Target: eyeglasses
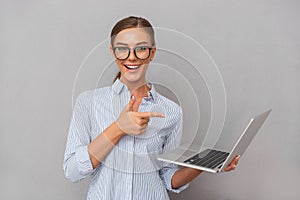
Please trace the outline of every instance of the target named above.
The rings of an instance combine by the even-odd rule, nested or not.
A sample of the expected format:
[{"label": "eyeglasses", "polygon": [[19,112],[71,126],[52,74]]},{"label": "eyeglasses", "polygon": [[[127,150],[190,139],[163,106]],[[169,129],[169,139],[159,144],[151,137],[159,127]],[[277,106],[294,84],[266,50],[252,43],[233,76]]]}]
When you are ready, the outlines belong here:
[{"label": "eyeglasses", "polygon": [[151,51],[153,47],[145,46],[138,46],[134,48],[124,47],[114,47],[113,49],[115,57],[119,60],[125,60],[130,56],[131,50],[132,48],[134,51],[134,55],[139,59],[144,60],[148,58],[149,58],[150,54],[150,50]]}]

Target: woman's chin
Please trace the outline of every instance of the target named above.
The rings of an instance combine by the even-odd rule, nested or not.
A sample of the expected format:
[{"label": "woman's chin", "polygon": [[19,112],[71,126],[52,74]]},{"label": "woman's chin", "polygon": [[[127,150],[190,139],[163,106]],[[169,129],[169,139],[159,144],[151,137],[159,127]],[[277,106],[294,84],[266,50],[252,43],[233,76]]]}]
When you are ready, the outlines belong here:
[{"label": "woman's chin", "polygon": [[130,74],[128,73],[124,75],[122,80],[125,82],[129,83],[133,83],[144,82],[145,78],[146,77],[142,77],[136,74]]}]

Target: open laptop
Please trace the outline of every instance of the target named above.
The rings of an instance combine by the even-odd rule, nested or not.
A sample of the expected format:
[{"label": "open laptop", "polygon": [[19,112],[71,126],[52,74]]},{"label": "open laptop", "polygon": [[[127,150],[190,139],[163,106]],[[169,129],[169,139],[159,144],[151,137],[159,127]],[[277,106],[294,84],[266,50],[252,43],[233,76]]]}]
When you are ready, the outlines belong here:
[{"label": "open laptop", "polygon": [[[219,149],[209,148],[201,148],[200,152],[196,152],[190,149],[186,148],[181,145],[179,147],[172,151],[164,153],[158,156],[158,160],[172,163],[183,166],[194,168],[213,173],[218,173],[223,171],[228,166],[235,156],[243,154],[270,113],[271,109],[251,119],[240,137],[230,152],[227,152]],[[222,142],[221,140],[217,142]]]}]

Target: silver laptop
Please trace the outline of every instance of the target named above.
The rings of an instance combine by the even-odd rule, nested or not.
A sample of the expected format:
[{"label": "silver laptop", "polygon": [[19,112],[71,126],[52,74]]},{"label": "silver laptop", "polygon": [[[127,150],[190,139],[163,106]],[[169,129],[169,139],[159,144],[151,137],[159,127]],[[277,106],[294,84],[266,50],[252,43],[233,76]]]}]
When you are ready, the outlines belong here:
[{"label": "silver laptop", "polygon": [[179,165],[194,168],[213,173],[223,172],[225,168],[228,166],[235,156],[243,154],[270,113],[271,109],[251,119],[247,126],[234,146],[229,153],[220,149],[210,148],[202,148],[199,153],[192,150],[181,145],[179,147],[172,151],[164,153],[158,156],[158,160],[176,164]]}]

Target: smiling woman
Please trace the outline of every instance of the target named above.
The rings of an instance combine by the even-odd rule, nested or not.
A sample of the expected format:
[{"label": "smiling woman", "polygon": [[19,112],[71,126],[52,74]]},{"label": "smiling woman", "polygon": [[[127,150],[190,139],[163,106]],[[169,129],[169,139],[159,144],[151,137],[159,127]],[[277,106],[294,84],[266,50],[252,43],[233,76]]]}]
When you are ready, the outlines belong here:
[{"label": "smiling woman", "polygon": [[110,48],[112,54],[115,58],[120,71],[120,80],[128,86],[130,90],[134,90],[146,83],[145,76],[148,67],[150,62],[153,58],[155,54],[156,48],[153,44],[152,38],[149,34],[148,28],[135,27],[137,28],[128,28],[119,32],[117,35],[113,36],[113,41]]},{"label": "smiling woman", "polygon": [[[152,49],[155,45],[155,36],[153,28],[149,21],[143,18],[131,16],[132,17],[125,18],[116,23],[111,32],[111,45],[112,49],[115,53],[115,58],[120,60],[127,59],[130,55],[130,48],[128,48],[128,41],[125,40],[125,43],[120,42],[122,41],[115,42],[116,37],[121,35],[120,32],[124,32],[123,33],[127,30],[132,29],[139,29],[140,33],[145,37],[147,41],[143,41],[137,42],[137,40],[134,40],[134,45],[137,46],[137,50],[134,49],[134,54],[137,58],[141,58],[141,60],[148,59],[150,55]],[[121,71],[120,71],[115,78],[114,82],[116,79],[121,77]],[[141,55],[142,52],[138,53],[141,49],[146,51],[143,51],[143,55]],[[122,50],[127,52],[123,53],[117,51]],[[134,35],[130,34],[126,35],[130,37]],[[125,49],[120,47],[126,47],[126,50]],[[152,59],[154,55],[150,58]],[[154,51],[155,53],[155,48]]]},{"label": "smiling woman", "polygon": [[[149,199],[162,200],[169,199],[167,190],[178,193],[186,188],[189,182],[199,175],[202,171],[184,167],[180,168],[175,164],[159,162],[156,158],[158,154],[174,149],[179,145],[182,134],[182,110],[180,106],[156,92],[154,85],[146,81],[146,73],[150,63],[154,56],[156,51],[153,28],[147,20],[139,17],[128,17],[118,22],[112,30],[110,50],[120,71],[112,86],[106,87],[84,92],[78,96],[73,112],[64,158],[64,171],[67,178],[74,182],[78,181],[90,175],[92,177],[87,199]],[[236,159],[229,165],[228,170],[234,169],[238,159]]]}]

